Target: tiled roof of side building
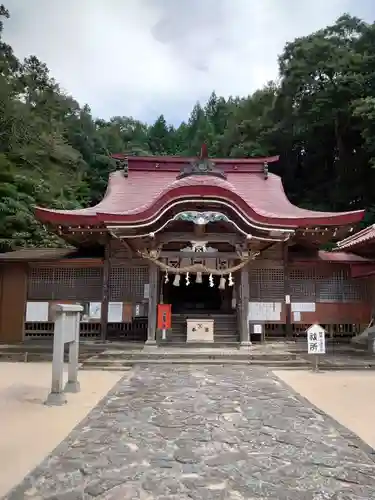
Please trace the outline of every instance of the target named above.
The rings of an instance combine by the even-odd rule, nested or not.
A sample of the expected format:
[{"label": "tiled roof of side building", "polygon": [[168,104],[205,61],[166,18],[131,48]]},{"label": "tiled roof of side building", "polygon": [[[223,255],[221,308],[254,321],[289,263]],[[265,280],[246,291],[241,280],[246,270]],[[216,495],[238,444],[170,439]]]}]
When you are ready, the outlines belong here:
[{"label": "tiled roof of side building", "polygon": [[337,247],[335,249],[336,252],[340,252],[345,249],[349,249],[354,250],[354,249],[369,243],[375,242],[375,225],[372,225],[344,239],[337,243]]},{"label": "tiled roof of side building", "polygon": [[71,248],[26,248],[2,253],[0,253],[0,262],[15,261],[39,261],[58,260],[71,257],[78,253],[77,249]]}]

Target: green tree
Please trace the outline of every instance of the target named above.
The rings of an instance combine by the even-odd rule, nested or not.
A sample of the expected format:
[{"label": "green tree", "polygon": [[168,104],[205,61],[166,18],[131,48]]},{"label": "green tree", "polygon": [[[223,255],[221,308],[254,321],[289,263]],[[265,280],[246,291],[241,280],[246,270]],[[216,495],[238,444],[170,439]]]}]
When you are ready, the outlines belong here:
[{"label": "green tree", "polygon": [[33,205],[69,209],[96,204],[104,195],[109,173],[117,167],[110,154],[120,152],[130,155],[197,155],[203,143],[207,144],[210,156],[249,157],[280,154],[280,162],[271,168],[281,177],[289,199],[299,206],[319,210],[346,210],[367,207],[366,225],[375,221],[375,23],[370,25],[354,17],[343,15],[335,23],[312,34],[287,43],[279,59],[279,78],[246,97],[234,96],[225,99],[213,92],[206,103],[196,103],[188,117],[177,128],[169,125],[163,114],[151,125],[128,116],[116,116],[108,120],[94,119],[88,105],[82,105],[62,90],[50,74],[47,66],[33,54],[21,62],[3,38],[3,30],[10,13],[0,4],[0,252],[24,246],[53,246],[65,244],[35,220]]}]

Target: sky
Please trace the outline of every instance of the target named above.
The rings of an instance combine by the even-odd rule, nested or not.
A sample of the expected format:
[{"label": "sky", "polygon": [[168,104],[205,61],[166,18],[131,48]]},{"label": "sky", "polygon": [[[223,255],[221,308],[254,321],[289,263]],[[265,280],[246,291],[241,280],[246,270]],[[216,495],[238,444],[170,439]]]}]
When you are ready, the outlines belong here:
[{"label": "sky", "polygon": [[20,58],[35,55],[49,66],[52,75],[63,89],[83,104],[88,103],[94,115],[105,119],[117,115],[131,116],[151,123],[162,113],[169,122],[176,124],[186,119],[196,101],[205,102],[213,90],[222,96],[250,94],[278,76],[277,58],[286,42],[320,29],[333,22],[345,11],[373,23],[375,19],[375,3],[370,0],[120,0],[4,0],[5,6],[10,10],[11,18],[5,25],[4,37]]}]

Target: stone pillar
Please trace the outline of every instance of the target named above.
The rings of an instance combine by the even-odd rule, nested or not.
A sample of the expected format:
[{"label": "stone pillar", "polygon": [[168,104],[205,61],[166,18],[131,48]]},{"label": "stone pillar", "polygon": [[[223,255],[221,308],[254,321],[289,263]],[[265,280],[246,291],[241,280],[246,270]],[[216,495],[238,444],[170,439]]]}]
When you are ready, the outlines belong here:
[{"label": "stone pillar", "polygon": [[248,266],[244,266],[240,271],[240,284],[239,288],[240,304],[240,342],[241,348],[248,348],[251,344],[249,325],[248,317],[249,303],[250,290],[249,285],[249,277]]},{"label": "stone pillar", "polygon": [[157,317],[158,290],[159,272],[159,267],[155,264],[151,263],[149,267],[149,292],[148,315],[148,331],[146,345],[151,347],[156,346],[156,339]]},{"label": "stone pillar", "polygon": [[[55,318],[53,347],[52,376],[51,391],[45,403],[44,404],[58,406],[67,402],[64,392],[79,392],[80,388],[78,380],[79,348],[79,338],[80,316],[83,310],[82,306],[78,304],[59,304],[55,306]],[[63,390],[64,362],[64,347],[67,342],[69,345],[69,355],[68,380]]]}]

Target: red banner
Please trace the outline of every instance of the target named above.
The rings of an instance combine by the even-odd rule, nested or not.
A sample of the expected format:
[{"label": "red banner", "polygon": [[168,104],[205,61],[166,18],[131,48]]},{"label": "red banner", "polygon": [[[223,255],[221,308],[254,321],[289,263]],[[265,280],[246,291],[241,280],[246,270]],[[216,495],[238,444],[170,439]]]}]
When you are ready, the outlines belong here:
[{"label": "red banner", "polygon": [[170,329],[172,325],[171,322],[171,304],[158,304],[157,329],[164,330]]}]

